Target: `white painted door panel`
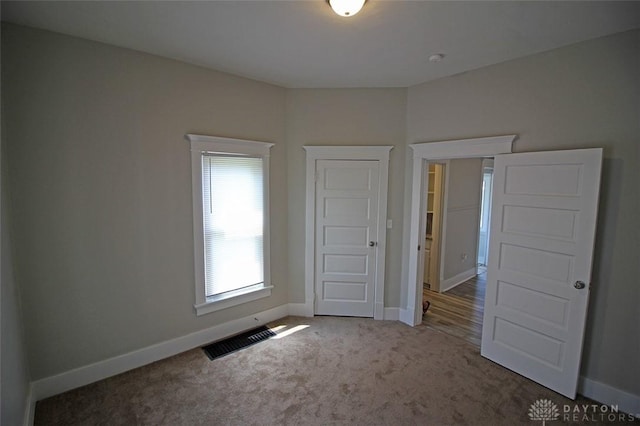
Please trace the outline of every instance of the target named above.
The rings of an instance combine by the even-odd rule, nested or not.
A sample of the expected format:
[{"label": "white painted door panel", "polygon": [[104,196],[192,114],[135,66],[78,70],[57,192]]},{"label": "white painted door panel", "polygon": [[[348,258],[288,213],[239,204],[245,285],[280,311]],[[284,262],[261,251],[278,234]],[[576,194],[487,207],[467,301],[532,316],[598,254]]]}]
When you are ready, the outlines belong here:
[{"label": "white painted door panel", "polygon": [[318,160],[316,166],[317,177],[316,190],[316,245],[315,313],[319,315],[333,315],[373,317],[378,223],[379,173],[379,161]]},{"label": "white painted door panel", "polygon": [[[481,353],[488,358],[568,397],[575,398],[579,371],[589,292],[599,190],[602,149],[578,150],[500,155],[495,157],[490,250]],[[573,285],[578,281],[586,283],[580,290]]]}]

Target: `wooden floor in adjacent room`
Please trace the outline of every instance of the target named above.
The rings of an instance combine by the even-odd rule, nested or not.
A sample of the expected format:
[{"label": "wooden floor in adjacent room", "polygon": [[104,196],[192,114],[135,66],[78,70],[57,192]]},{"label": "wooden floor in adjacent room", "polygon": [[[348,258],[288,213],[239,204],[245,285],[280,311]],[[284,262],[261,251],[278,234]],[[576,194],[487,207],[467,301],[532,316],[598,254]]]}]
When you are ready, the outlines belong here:
[{"label": "wooden floor in adjacent room", "polygon": [[429,290],[428,285],[424,284],[423,299],[431,303],[427,313],[423,315],[423,324],[428,327],[463,339],[480,348],[485,297],[486,281],[486,271],[444,293],[440,293]]}]

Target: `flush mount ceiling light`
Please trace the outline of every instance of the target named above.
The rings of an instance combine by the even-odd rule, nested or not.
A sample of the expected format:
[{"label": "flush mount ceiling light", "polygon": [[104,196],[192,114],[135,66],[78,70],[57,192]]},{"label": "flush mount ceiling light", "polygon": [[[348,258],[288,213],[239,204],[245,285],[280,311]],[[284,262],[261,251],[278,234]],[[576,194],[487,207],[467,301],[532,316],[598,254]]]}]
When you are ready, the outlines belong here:
[{"label": "flush mount ceiling light", "polygon": [[358,13],[362,8],[366,0],[327,0],[327,1],[336,14],[345,17],[350,17]]}]

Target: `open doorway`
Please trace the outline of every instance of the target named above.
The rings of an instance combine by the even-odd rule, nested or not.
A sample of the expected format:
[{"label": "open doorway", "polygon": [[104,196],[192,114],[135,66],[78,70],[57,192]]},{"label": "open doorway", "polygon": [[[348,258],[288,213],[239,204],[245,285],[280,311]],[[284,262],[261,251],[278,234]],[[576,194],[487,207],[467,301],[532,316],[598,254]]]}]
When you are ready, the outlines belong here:
[{"label": "open doorway", "polygon": [[423,326],[463,339],[480,349],[482,333],[486,285],[486,271],[466,281],[448,292],[440,293],[424,288],[423,293],[424,302],[428,302],[428,308],[423,314]]},{"label": "open doorway", "polygon": [[429,162],[437,162],[449,159],[494,157],[495,155],[511,153],[511,147],[516,135],[508,135],[482,138],[413,144],[409,146],[413,152],[413,158],[411,166],[409,220],[407,224],[409,230],[406,248],[406,256],[407,262],[406,271],[406,306],[400,310],[399,317],[400,321],[412,326],[422,324],[423,314],[423,259],[421,249],[424,239],[426,227],[425,218],[422,214],[424,203],[424,171]]},{"label": "open doorway", "polygon": [[423,170],[429,161],[452,158],[494,157],[494,171],[491,229],[484,319],[480,355],[570,398],[575,398],[578,384],[594,248],[602,156],[602,148],[510,153],[515,135],[462,140],[412,144],[413,156],[407,246],[407,287],[406,310],[400,311],[400,320],[410,326],[422,323],[422,277],[417,275],[419,267],[419,230],[424,229],[420,208],[423,196]]},{"label": "open doorway", "polygon": [[[478,347],[481,341],[486,283],[486,263],[480,264],[481,243],[487,244],[490,208],[490,186],[486,185],[485,172],[492,160],[479,158],[453,159],[429,163],[423,185],[426,190],[424,208],[426,235],[424,245],[423,324],[428,327],[461,338]],[[486,261],[486,250],[482,255]]]}]

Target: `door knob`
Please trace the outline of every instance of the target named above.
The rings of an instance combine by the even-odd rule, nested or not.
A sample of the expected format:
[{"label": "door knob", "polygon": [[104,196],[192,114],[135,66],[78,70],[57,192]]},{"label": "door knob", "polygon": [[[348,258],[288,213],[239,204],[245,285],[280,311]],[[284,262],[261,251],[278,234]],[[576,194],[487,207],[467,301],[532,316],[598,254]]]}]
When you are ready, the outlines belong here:
[{"label": "door knob", "polygon": [[370,241],[369,243],[369,247],[373,247],[377,244],[373,241]]},{"label": "door knob", "polygon": [[574,287],[577,289],[582,289],[586,287],[586,284],[582,281],[577,281],[574,283]]}]

